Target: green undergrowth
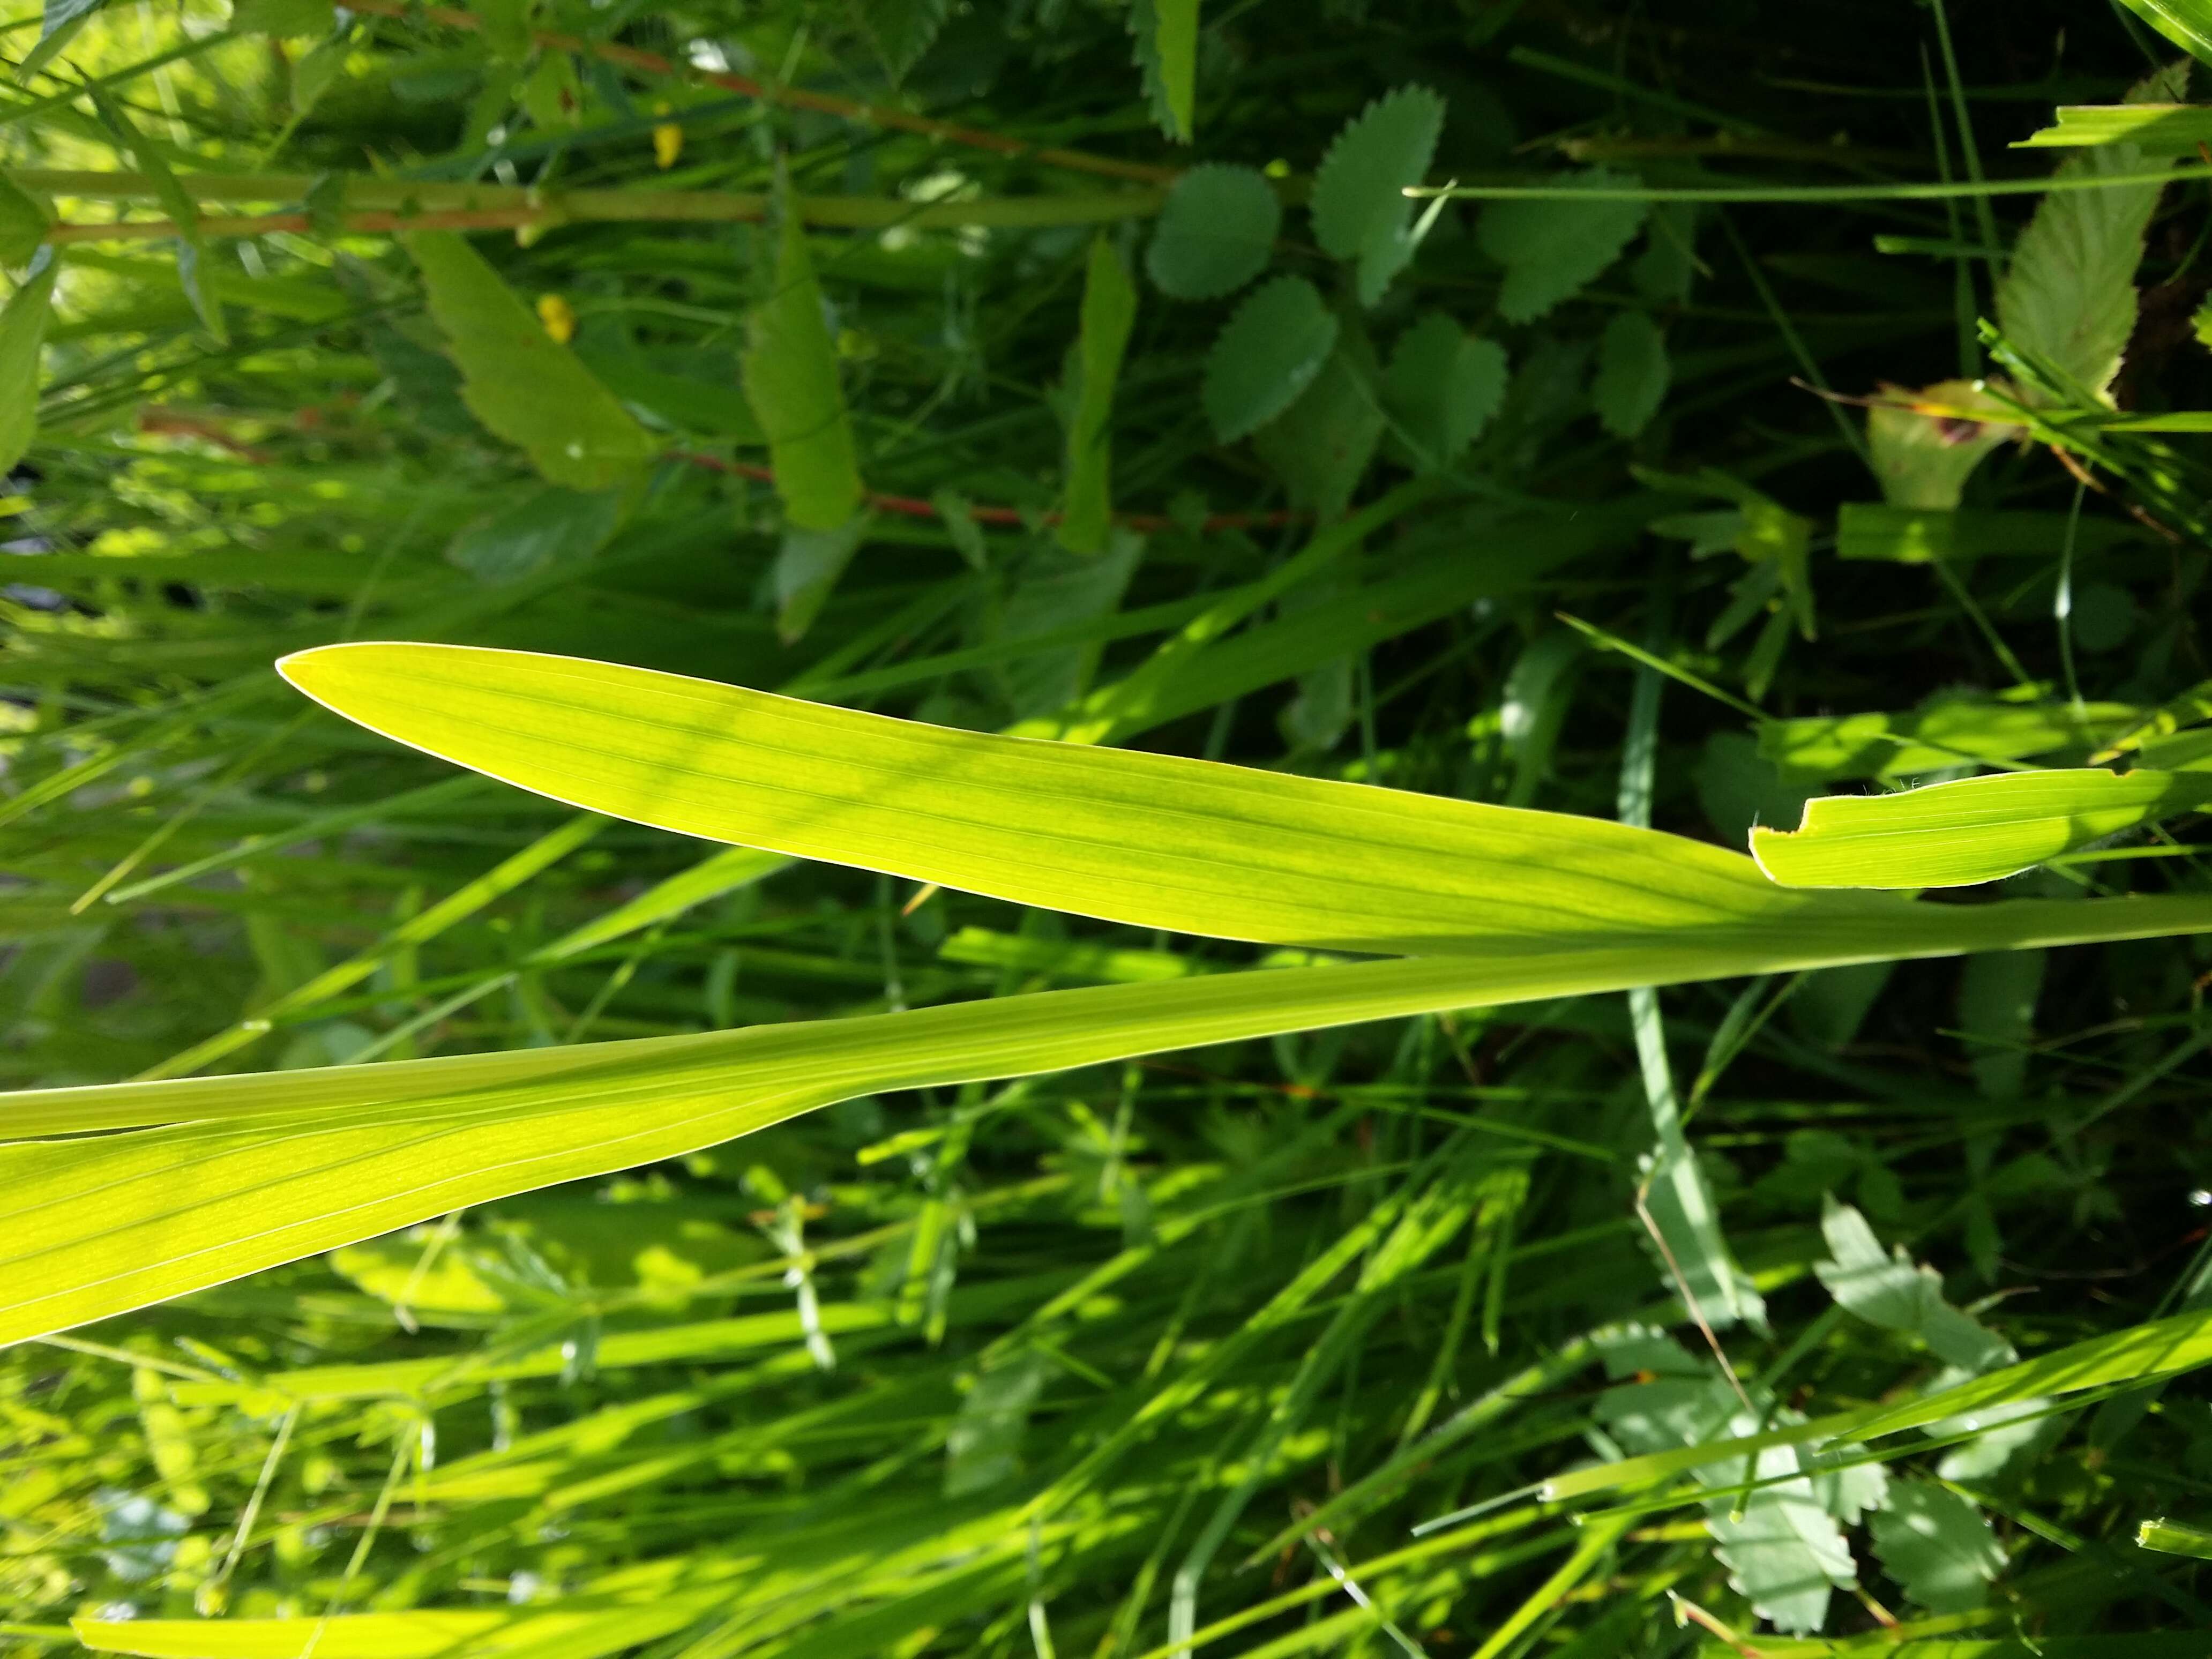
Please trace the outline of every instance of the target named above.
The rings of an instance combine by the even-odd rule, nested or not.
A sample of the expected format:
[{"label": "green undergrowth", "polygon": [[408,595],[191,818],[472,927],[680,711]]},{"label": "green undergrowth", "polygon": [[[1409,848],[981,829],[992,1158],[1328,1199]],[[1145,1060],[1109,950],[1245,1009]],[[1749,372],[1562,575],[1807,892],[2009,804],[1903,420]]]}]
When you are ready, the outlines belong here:
[{"label": "green undergrowth", "polygon": [[[0,1651],[323,1659],[1182,1655],[2183,1656],[2212,1629],[2212,1203],[2200,821],[2212,740],[2202,614],[2212,532],[2212,231],[2202,7],[1197,0],[481,0],[465,13],[276,0],[46,5],[0,16]],[[1545,853],[1491,866],[1496,818],[1374,805],[1370,841],[1301,866],[1310,780],[1607,821],[1513,820]],[[423,653],[337,654],[276,659],[378,640],[584,657],[951,729],[924,734],[601,671]],[[1108,750],[1232,762],[1243,824],[1185,859],[1183,781]],[[555,1104],[657,1144],[564,1182]],[[320,1164],[275,1176],[239,1149],[295,1129]],[[1746,908],[1724,939],[1691,936],[1706,884]],[[1637,890],[1639,955],[1585,900]],[[687,1141],[657,1116],[673,1097],[721,1126]],[[321,1231],[286,1239],[312,1177]],[[826,829],[787,790],[851,805]]]}]

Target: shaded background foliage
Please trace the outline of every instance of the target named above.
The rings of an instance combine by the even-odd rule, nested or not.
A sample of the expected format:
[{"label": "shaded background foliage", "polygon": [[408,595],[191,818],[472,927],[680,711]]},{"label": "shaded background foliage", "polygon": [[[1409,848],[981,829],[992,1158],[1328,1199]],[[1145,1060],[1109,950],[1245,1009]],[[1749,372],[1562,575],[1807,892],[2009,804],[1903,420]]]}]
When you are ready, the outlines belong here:
[{"label": "shaded background foliage", "polygon": [[[1251,955],[811,866],[702,890],[641,928],[580,932],[701,858],[678,838],[619,823],[561,841],[565,815],[304,710],[267,667],[279,653],[341,638],[419,637],[589,654],[977,728],[1063,729],[1207,599],[1263,579],[1352,503],[1373,512],[1363,550],[1274,600],[1111,740],[1469,798],[1615,816],[1628,730],[1656,720],[1655,823],[1734,845],[1818,788],[2088,751],[2203,676],[2200,439],[2102,438],[2087,503],[2047,446],[1994,448],[1940,527],[1881,514],[1853,397],[1981,373],[1995,276],[2034,198],[1810,204],[1443,204],[1413,249],[1396,182],[1847,185],[2048,170],[2004,147],[2172,57],[2121,13],[2081,7],[1215,4],[1199,20],[1188,148],[1158,46],[1176,9],[1036,0],[605,8],[507,3],[477,18],[110,6],[0,108],[8,167],[295,174],[297,225],[239,240],[71,242],[46,343],[37,441],[9,479],[3,1070],[20,1086],[641,1036],[1214,970]],[[1570,1518],[1527,1490],[1564,1468],[1881,1399],[2197,1303],[2210,1148],[2197,1120],[2202,947],[2168,941],[1674,991],[1652,1002],[1726,1245],[1694,1262],[1748,1403],[1728,1393],[1634,1207],[1655,1116],[1630,1007],[1609,999],[1355,1028],[987,1088],[855,1102],[680,1163],[496,1205],[0,1356],[7,1638],[69,1651],[73,1614],[125,1651],[246,1652],[219,1623],[140,1649],[119,1621],[440,1612],[446,1624],[330,1625],[319,1653],[1141,1653],[1193,1635],[1220,1650],[1598,1655],[1911,1630],[1977,1654],[2197,1652],[2207,1610],[2188,1561],[2134,1550],[2137,1521],[2212,1515],[2212,1410],[2190,1380],[1841,1474]],[[585,477],[467,400],[483,312],[433,316],[417,257],[358,217],[468,180],[560,191],[734,191],[889,204],[862,231],[626,218],[477,229],[470,245],[647,433],[638,464]],[[2160,202],[2116,399],[2140,413],[2205,406],[2202,180]],[[799,507],[791,460],[849,510],[849,484],[778,425],[740,362],[821,313],[868,516]],[[1103,176],[532,44],[533,27],[1131,164]],[[1229,249],[1170,240],[1234,222],[1227,205],[1154,223],[1159,185],[1194,161],[1257,170],[1273,191]],[[1070,533],[1085,390],[1109,371],[1112,533]],[[2024,891],[2191,884],[2185,856],[2037,872]],[[1086,351],[1083,316],[1102,264],[1134,285],[1126,355]],[[1562,610],[1753,706],[1757,718],[1593,645]],[[1982,556],[1934,568],[1910,550],[1954,526]],[[67,223],[109,209],[56,186]]]}]

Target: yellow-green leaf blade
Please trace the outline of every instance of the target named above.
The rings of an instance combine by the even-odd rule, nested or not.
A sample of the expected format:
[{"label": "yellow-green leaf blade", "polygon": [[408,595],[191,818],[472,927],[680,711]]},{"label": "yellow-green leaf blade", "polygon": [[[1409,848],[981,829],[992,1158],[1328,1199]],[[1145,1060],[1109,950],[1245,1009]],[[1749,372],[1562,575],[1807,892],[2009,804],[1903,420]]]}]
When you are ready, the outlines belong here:
[{"label": "yellow-green leaf blade", "polygon": [[1840,929],[1836,940],[1893,937],[1915,914],[1899,900],[1784,893],[1739,854],[1613,823],[1267,773],[1174,757],[978,734],[825,707],[686,678],[558,657],[434,645],[359,644],[303,652],[282,665],[292,683],[337,711],[387,736],[557,799],[666,829],[1148,927],[1263,942],[1379,952],[1543,948],[1698,931]]},{"label": "yellow-green leaf blade", "polygon": [[1152,1053],[1365,1020],[1911,955],[1933,956],[2212,930],[2212,896],[2158,901],[2031,902],[1928,909],[1925,926],[1668,933],[1555,949],[1495,939],[1483,955],[1239,974],[1053,993],[846,1020],[390,1064],[19,1092],[0,1104],[0,1133],[78,1136],[0,1144],[0,1345],[95,1320],[511,1194],[680,1155],[854,1096],[1057,1071]]},{"label": "yellow-green leaf blade", "polygon": [[[834,1022],[372,1066],[33,1091],[7,1097],[4,1133],[82,1137],[0,1144],[0,1345],[86,1322],[514,1193],[683,1154],[854,1095],[1052,1071],[1151,1052],[1408,1013],[1639,983],[1671,971],[1730,972],[1736,957],[1646,949],[1259,972],[1188,982],[1097,988]],[[105,1135],[94,1132],[152,1121],[166,1127]]]},{"label": "yellow-green leaf blade", "polygon": [[1763,870],[1779,884],[1800,888],[1915,889],[1966,885],[2008,877],[2093,841],[2212,799],[2212,778],[2142,770],[2123,775],[2097,769],[2065,769],[1965,779],[1893,794],[1824,797],[1808,801],[1797,831],[1754,828],[1751,850]]}]

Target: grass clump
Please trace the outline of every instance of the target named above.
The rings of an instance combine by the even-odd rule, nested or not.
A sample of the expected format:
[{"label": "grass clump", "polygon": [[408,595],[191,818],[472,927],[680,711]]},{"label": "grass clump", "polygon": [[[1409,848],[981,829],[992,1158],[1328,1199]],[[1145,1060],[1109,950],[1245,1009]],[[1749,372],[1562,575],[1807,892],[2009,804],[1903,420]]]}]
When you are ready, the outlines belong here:
[{"label": "grass clump", "polygon": [[1975,1656],[2197,1652],[2212,1502],[2212,1143],[2190,1111],[2203,1068],[2206,510],[2205,185],[2180,8],[1717,15],[1708,7],[1001,3],[210,7],[9,13],[0,147],[0,453],[7,478],[0,1190],[4,1641],[24,1652],[474,1656],[1829,1654],[1923,1640]]}]

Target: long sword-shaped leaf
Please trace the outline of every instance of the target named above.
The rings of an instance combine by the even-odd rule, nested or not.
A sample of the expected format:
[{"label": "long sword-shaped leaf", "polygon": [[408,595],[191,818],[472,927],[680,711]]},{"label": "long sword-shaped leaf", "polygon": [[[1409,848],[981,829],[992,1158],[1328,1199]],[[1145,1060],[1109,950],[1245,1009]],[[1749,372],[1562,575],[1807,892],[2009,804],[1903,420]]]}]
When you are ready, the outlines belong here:
[{"label": "long sword-shaped leaf", "polygon": [[1462,954],[1680,941],[1859,957],[1964,948],[1975,918],[1881,895],[1790,891],[1766,879],[1749,859],[1698,842],[1620,823],[1315,780],[1170,757],[987,735],[897,720],[650,671],[523,653],[433,645],[359,643],[301,653],[280,665],[294,684],[337,712],[394,738],[567,803],[659,827],[1146,927],[1263,942],[1395,954]]},{"label": "long sword-shaped leaf", "polygon": [[0,1144],[0,1344],[103,1317],[479,1202],[684,1153],[855,1095],[1058,1070],[1151,1052],[1369,1019],[1895,956],[2038,946],[2212,927],[2212,899],[2148,902],[2025,902],[1960,908],[1958,938],[1912,949],[1866,937],[1852,951],[1811,937],[1672,939],[1661,931],[1627,943],[1552,950],[1498,942],[1487,955],[1272,971],[1054,993],[834,1022],[385,1065],[21,1092],[6,1097],[0,1132],[82,1137]]},{"label": "long sword-shaped leaf", "polygon": [[684,1152],[857,1094],[1058,1070],[1148,1052],[1414,1012],[1860,961],[2212,930],[2212,896],[1936,908],[1878,896],[1792,892],[1772,885],[1744,857],[1644,830],[1150,756],[948,731],[671,677],[556,658],[440,647],[338,647],[290,659],[292,678],[363,723],[544,792],[648,823],[1131,921],[1266,941],[1436,953],[1427,959],[1105,988],[833,1023],[365,1067],[28,1092],[9,1097],[0,1133],[85,1137],[0,1145],[0,1342],[110,1315],[474,1203]]}]

